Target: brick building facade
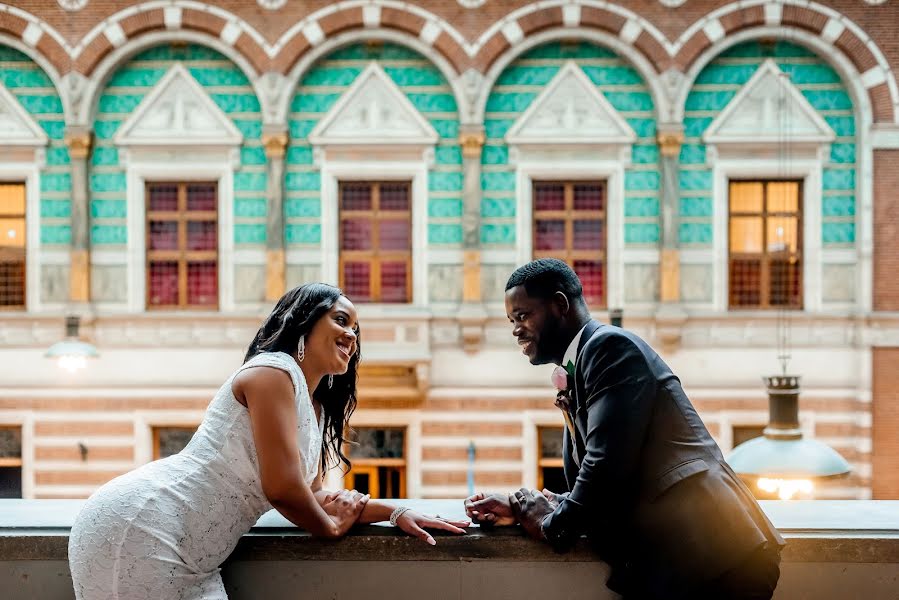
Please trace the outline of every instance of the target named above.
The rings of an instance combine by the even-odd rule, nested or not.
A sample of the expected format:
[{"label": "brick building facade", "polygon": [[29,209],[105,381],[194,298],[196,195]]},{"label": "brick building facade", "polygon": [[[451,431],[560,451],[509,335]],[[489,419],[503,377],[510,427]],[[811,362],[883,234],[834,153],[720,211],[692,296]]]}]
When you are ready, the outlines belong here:
[{"label": "brick building facade", "polygon": [[[844,0],[829,3],[691,0],[486,2],[361,0],[341,2],[118,2],[46,0],[0,5],[0,325],[0,469],[25,497],[82,497],[112,477],[172,449],[199,421],[214,391],[235,367],[271,302],[291,286],[315,279],[341,284],[358,304],[365,347],[357,425],[372,455],[360,455],[352,483],[419,498],[466,495],[471,464],[477,488],[548,484],[556,474],[555,435],[561,425],[545,368],[532,368],[518,353],[503,313],[501,288],[513,268],[536,255],[567,258],[582,276],[596,317],[622,307],[625,326],[646,337],[672,365],[723,450],[758,432],[768,416],[761,376],[778,372],[778,350],[789,340],[792,371],[802,375],[801,427],[839,450],[853,465],[852,476],[819,488],[819,497],[898,498],[899,284],[896,280],[899,168],[898,7],[895,2]],[[82,315],[82,332],[102,355],[80,374],[63,375],[42,353],[61,336],[64,314]]]}]

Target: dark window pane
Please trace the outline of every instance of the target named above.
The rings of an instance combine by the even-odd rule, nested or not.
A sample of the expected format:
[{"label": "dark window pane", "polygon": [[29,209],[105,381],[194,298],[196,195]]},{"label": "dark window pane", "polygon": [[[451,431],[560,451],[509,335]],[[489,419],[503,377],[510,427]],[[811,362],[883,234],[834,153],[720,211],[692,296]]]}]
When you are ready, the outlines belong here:
[{"label": "dark window pane", "polygon": [[735,306],[759,306],[761,301],[761,259],[732,259],[730,266],[730,305]]},{"label": "dark window pane", "polygon": [[216,188],[216,184],[201,183],[203,184],[189,184],[187,187],[187,210],[192,211],[215,211],[217,207]]},{"label": "dark window pane", "polygon": [[158,450],[159,458],[164,458],[179,453],[190,441],[196,430],[195,428],[177,427],[161,427],[156,428],[158,443]]},{"label": "dark window pane", "polygon": [[347,295],[355,301],[371,301],[371,288],[370,284],[371,276],[370,264],[367,262],[348,262],[344,262],[343,273],[343,288]]},{"label": "dark window pane", "polygon": [[341,210],[363,210],[367,211],[372,209],[371,184],[365,183],[356,184],[354,183],[345,183],[341,185]]},{"label": "dark window pane", "polygon": [[408,220],[381,220],[379,223],[379,238],[380,248],[384,250],[407,250],[411,249],[411,228]]},{"label": "dark window pane", "polygon": [[162,261],[158,262],[154,261],[149,264],[149,285],[148,304],[155,306],[170,305],[178,305],[178,263],[175,261]]},{"label": "dark window pane", "polygon": [[218,301],[217,280],[217,264],[213,261],[203,261],[201,262],[189,262],[187,265],[187,281],[188,295],[187,302],[189,305],[212,306],[216,305]]},{"label": "dark window pane", "polygon": [[541,427],[539,431],[540,443],[540,458],[561,458],[563,446],[563,429],[560,427]]},{"label": "dark window pane", "polygon": [[407,264],[404,260],[403,262],[382,262],[381,267],[381,302],[406,302],[408,285],[407,278]]},{"label": "dark window pane", "polygon": [[770,288],[769,301],[772,306],[799,307],[801,303],[800,293],[801,271],[800,265],[798,260],[783,259],[785,260],[772,260],[770,264]]},{"label": "dark window pane", "polygon": [[535,249],[540,251],[551,250],[565,250],[565,224],[563,220],[547,220],[539,219],[536,224]]},{"label": "dark window pane", "polygon": [[537,183],[535,186],[535,211],[564,210],[564,185],[552,183]]},{"label": "dark window pane", "polygon": [[574,225],[573,238],[573,245],[575,249],[584,250],[601,250],[604,248],[603,231],[603,224],[602,220],[577,220],[572,224]]},{"label": "dark window pane", "polygon": [[0,467],[0,498],[7,499],[22,498],[22,467],[18,466]]},{"label": "dark window pane", "polygon": [[576,184],[574,187],[574,210],[589,210],[596,211],[604,209],[604,187],[600,184]]},{"label": "dark window pane", "polygon": [[148,211],[178,211],[178,186],[171,184],[153,184],[149,186],[149,192]]},{"label": "dark window pane", "polygon": [[20,458],[22,454],[21,449],[21,429],[17,427],[11,427],[7,428],[0,428],[0,458]]},{"label": "dark window pane", "polygon": [[733,426],[732,431],[732,439],[734,448],[747,441],[762,436],[765,425],[748,425],[744,426]]},{"label": "dark window pane", "polygon": [[26,265],[24,252],[8,251],[0,248],[0,306],[25,306],[25,283]]},{"label": "dark window pane", "polygon": [[574,270],[580,279],[582,284],[585,298],[589,304],[602,304],[605,295],[604,280],[604,265],[602,261],[579,260],[575,260],[573,266]]},{"label": "dark window pane", "polygon": [[371,493],[371,485],[369,473],[363,472],[357,473],[353,472],[353,488],[363,494],[367,494]]},{"label": "dark window pane", "polygon": [[378,468],[378,475],[380,486],[380,498],[389,499],[396,499],[401,497],[401,477],[402,467],[387,467],[383,466]]},{"label": "dark window pane", "polygon": [[189,221],[187,232],[187,244],[188,250],[217,250],[217,225],[215,221]]},{"label": "dark window pane", "polygon": [[344,219],[341,223],[341,249],[346,250],[368,250],[372,249],[372,222],[368,217]]},{"label": "dark window pane", "polygon": [[149,238],[149,249],[154,250],[178,250],[178,223],[175,221],[150,221],[149,225],[150,229]]},{"label": "dark window pane", "polygon": [[569,491],[562,467],[542,467],[543,483],[543,487],[554,493],[561,494]]},{"label": "dark window pane", "polygon": [[410,210],[409,193],[409,185],[404,183],[391,184],[381,184],[379,206],[380,210],[406,211]]},{"label": "dark window pane", "polygon": [[360,427],[355,429],[355,440],[359,445],[351,445],[350,450],[352,459],[377,458],[404,458],[405,428],[388,428]]}]

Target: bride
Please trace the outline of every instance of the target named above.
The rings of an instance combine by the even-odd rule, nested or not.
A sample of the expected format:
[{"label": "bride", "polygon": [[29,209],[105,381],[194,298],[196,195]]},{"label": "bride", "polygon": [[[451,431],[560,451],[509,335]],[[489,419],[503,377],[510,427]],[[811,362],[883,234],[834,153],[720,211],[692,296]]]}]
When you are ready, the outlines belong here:
[{"label": "bride", "polygon": [[219,567],[261,515],[273,507],[288,519],[315,536],[332,539],[345,535],[353,524],[387,521],[431,544],[437,543],[425,528],[461,533],[468,522],[426,516],[403,507],[374,500],[352,489],[333,493],[322,489],[322,472],[332,465],[351,466],[342,449],[350,417],[356,405],[356,382],[360,353],[356,309],[337,287],[318,283],[296,287],[281,298],[252,341],[242,366],[224,383],[211,402],[198,431],[181,453],[143,466],[102,486],[85,504],[72,527],[69,544],[69,563],[78,600],[164,598],[193,599],[227,599]]}]

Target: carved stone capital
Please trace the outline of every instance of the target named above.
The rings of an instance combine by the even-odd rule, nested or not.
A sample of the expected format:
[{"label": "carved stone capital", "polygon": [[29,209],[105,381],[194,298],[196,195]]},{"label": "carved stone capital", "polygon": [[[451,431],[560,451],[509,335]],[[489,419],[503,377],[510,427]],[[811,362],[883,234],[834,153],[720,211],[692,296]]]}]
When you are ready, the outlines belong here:
[{"label": "carved stone capital", "polygon": [[484,143],[486,138],[483,130],[474,130],[472,131],[462,131],[459,138],[462,149],[463,158],[469,158],[480,159]]},{"label": "carved stone capital", "polygon": [[677,157],[679,153],[684,140],[684,134],[682,129],[676,129],[672,130],[660,130],[657,135],[657,141],[659,145],[662,156],[669,157]]},{"label": "carved stone capital", "polygon": [[89,131],[79,130],[68,131],[65,135],[64,140],[68,148],[70,158],[75,159],[85,159],[89,155],[91,144],[91,135]]},{"label": "carved stone capital", "polygon": [[262,140],[265,150],[266,158],[283,158],[285,155],[286,147],[288,140],[287,134],[284,132],[278,132],[276,133],[263,133]]}]

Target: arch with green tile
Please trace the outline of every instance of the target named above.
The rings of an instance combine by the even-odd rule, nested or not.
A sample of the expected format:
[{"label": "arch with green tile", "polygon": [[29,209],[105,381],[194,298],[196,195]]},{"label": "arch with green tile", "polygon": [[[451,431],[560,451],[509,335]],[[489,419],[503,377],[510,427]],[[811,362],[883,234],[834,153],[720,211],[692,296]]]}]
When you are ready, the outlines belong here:
[{"label": "arch with green tile", "polygon": [[216,50],[197,44],[162,44],[140,52],[113,73],[99,96],[93,124],[94,142],[89,165],[89,178],[91,242],[93,248],[124,250],[127,240],[126,169],[112,138],[123,122],[175,63],[181,63],[204,89],[212,100],[233,122],[243,135],[238,165],[234,171],[233,239],[236,247],[257,247],[265,242],[266,194],[266,157],[261,139],[262,119],[260,103],[247,76],[237,65]]},{"label": "arch with green tile", "polygon": [[511,249],[516,247],[516,218],[519,193],[516,187],[516,168],[510,163],[508,146],[505,140],[507,132],[567,61],[573,61],[581,68],[597,89],[636,133],[637,138],[632,147],[631,162],[624,171],[624,244],[629,248],[657,247],[660,235],[659,212],[660,177],[654,101],[648,85],[629,61],[607,48],[585,41],[553,41],[529,50],[509,64],[498,77],[487,99],[484,122],[486,139],[482,155],[482,172],[481,241],[484,248]]},{"label": "arch with green tile", "polygon": [[821,213],[821,244],[824,249],[852,248],[855,244],[856,174],[857,149],[855,108],[850,95],[836,70],[814,52],[793,42],[782,40],[772,43],[753,41],[738,44],[721,53],[699,73],[686,99],[684,115],[685,138],[680,153],[679,194],[679,241],[682,248],[711,247],[715,234],[727,235],[725,231],[715,233],[713,225],[713,168],[707,162],[706,147],[702,140],[703,133],[766,59],[772,58],[780,69],[789,75],[792,83],[835,132],[836,137],[822,166]]},{"label": "arch with green tile", "polygon": [[70,157],[64,140],[65,130],[65,118],[62,100],[49,75],[31,58],[17,49],[0,44],[0,82],[9,91],[47,135],[49,141],[45,151],[45,161],[40,167],[40,202],[39,215],[26,215],[27,219],[40,218],[40,245],[48,249],[67,250],[71,240],[71,190]]},{"label": "arch with green tile", "polygon": [[462,192],[463,188],[462,155],[459,143],[459,125],[458,108],[451,86],[442,73],[428,58],[405,46],[390,42],[376,44],[357,43],[335,50],[315,63],[301,79],[290,103],[288,117],[289,139],[285,160],[285,238],[288,249],[317,249],[321,246],[322,230],[321,172],[313,157],[313,148],[307,137],[370,62],[375,61],[437,131],[439,138],[435,146],[433,165],[428,168],[428,247],[460,249],[462,241]]}]

